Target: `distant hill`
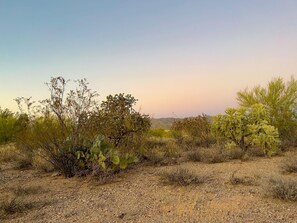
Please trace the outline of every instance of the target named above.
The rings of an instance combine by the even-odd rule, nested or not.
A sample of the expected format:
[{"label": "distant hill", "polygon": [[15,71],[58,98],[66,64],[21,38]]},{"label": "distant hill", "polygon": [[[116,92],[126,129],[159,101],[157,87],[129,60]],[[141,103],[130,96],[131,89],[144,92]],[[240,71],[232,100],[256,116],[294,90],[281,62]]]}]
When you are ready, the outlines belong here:
[{"label": "distant hill", "polygon": [[[183,118],[152,118],[151,121],[152,125],[151,128],[154,129],[170,129],[172,125],[175,120],[179,120]],[[208,119],[211,123],[212,121],[212,117],[208,115],[207,116]]]},{"label": "distant hill", "polygon": [[155,119],[157,118],[152,118],[151,121],[152,125],[151,128],[154,129],[162,128],[163,129],[170,129],[170,128],[172,124],[175,120],[178,120],[178,118],[161,118]]}]

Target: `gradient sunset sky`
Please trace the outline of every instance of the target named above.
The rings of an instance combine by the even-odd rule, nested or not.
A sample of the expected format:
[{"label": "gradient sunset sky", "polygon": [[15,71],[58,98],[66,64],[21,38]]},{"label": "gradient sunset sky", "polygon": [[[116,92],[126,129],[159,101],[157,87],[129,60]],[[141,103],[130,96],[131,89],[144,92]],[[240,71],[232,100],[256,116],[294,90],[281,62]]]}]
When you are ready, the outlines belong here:
[{"label": "gradient sunset sky", "polygon": [[103,101],[108,94],[129,93],[139,99],[137,109],[154,117],[181,117],[197,115],[203,113],[211,115],[221,113],[228,107],[236,107],[236,92],[247,87],[252,87],[258,84],[264,85],[274,77],[283,77],[286,81],[291,76],[297,77],[297,0],[207,0],[201,1],[177,0],[107,0],[103,1],[79,0],[0,0],[0,107],[16,110],[17,106],[13,99],[19,96],[32,97],[37,100],[48,97],[47,87],[43,84],[53,76],[61,75],[67,79],[87,78],[92,89],[97,91],[100,95],[99,99]]}]

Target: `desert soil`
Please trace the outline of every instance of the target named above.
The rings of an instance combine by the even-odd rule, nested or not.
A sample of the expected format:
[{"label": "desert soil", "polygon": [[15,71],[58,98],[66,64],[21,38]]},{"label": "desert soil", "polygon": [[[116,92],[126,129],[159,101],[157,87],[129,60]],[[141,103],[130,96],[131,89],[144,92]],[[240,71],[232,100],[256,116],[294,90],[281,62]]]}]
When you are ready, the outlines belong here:
[{"label": "desert soil", "polygon": [[[208,164],[189,162],[182,163],[178,166],[189,168],[196,172],[209,175],[211,179],[206,183],[200,185],[180,186],[166,185],[160,181],[160,173],[171,170],[176,169],[177,165],[173,166],[159,167],[147,165],[139,165],[122,173],[112,182],[102,185],[92,178],[74,178],[66,179],[62,176],[55,176],[51,173],[41,173],[35,170],[15,170],[12,165],[2,163],[0,175],[0,200],[10,199],[13,188],[23,187],[36,189],[34,193],[24,195],[24,202],[30,202],[34,204],[33,208],[23,213],[14,214],[5,219],[0,221],[5,222],[88,222],[109,223],[136,222],[140,223],[185,222],[287,222],[297,222],[297,203],[275,199],[266,194],[265,186],[270,176],[283,175],[280,165],[285,157],[281,156],[270,158],[258,158],[245,162],[238,160],[215,164]],[[236,171],[236,176],[252,178],[252,185],[231,185],[230,180],[231,175]],[[284,175],[288,178],[297,178],[296,174]]]}]

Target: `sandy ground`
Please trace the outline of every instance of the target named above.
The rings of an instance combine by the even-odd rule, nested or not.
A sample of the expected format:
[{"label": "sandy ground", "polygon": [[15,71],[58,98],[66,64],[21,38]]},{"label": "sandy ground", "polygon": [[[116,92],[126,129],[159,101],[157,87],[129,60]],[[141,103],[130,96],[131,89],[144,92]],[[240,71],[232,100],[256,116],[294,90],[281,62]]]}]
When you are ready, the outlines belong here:
[{"label": "sandy ground", "polygon": [[[209,175],[211,179],[207,183],[199,185],[181,186],[166,185],[160,181],[160,173],[177,168],[177,166],[158,167],[146,165],[137,166],[120,174],[113,182],[103,185],[90,178],[76,178],[66,179],[61,176],[53,176],[53,173],[41,173],[34,170],[19,171],[6,164],[1,166],[0,179],[0,197],[2,201],[11,196],[13,188],[23,187],[28,188],[35,188],[34,192],[23,196],[23,202],[33,203],[34,207],[26,212],[14,214],[5,219],[0,221],[5,222],[100,222],[104,223],[119,222],[137,222],[141,223],[162,222],[256,222],[297,222],[297,202],[291,202],[274,199],[266,195],[265,185],[270,176],[282,175],[280,165],[285,157],[275,157],[273,158],[259,158],[246,162],[238,160],[215,164],[208,164],[189,162],[182,163],[178,166],[189,168],[196,172]],[[252,185],[232,185],[229,179],[235,170],[237,176],[243,177],[247,176],[253,179]],[[289,178],[297,178],[296,173],[283,176]]]}]

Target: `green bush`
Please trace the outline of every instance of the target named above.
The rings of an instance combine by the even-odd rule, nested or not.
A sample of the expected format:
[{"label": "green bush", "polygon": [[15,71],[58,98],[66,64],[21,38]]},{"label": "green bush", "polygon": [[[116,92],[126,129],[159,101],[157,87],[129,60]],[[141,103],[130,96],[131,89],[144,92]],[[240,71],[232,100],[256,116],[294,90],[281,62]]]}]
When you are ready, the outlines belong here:
[{"label": "green bush", "polygon": [[167,138],[171,138],[173,137],[171,131],[166,129],[150,129],[148,133],[148,137],[161,138],[159,139]]},{"label": "green bush", "polygon": [[113,96],[111,95],[107,96],[106,100],[102,102],[100,107],[97,111],[93,116],[93,120],[97,127],[99,132],[104,135],[106,140],[115,147],[126,151],[133,152],[137,151],[140,147],[146,134],[149,130],[151,125],[150,119],[148,116],[135,111],[134,106],[137,101],[132,95],[117,94]]},{"label": "green bush", "polygon": [[196,117],[185,118],[180,120],[178,120],[174,121],[171,128],[172,134],[179,144],[184,145],[189,147],[202,146],[209,146],[214,142],[213,138],[211,134],[211,127],[209,118],[205,115],[200,115]]},{"label": "green bush", "polygon": [[246,89],[237,93],[237,100],[241,106],[252,108],[251,107],[256,104],[263,104],[267,108],[269,112],[268,123],[278,129],[280,137],[283,145],[296,145],[297,131],[297,124],[296,120],[297,116],[297,81],[292,77],[287,83],[281,78],[276,78],[269,82],[266,88],[265,87],[257,86],[250,90]]},{"label": "green bush", "polygon": [[260,147],[264,153],[270,156],[276,152],[280,141],[279,142],[278,132],[276,128],[268,124],[269,113],[265,106],[261,104],[256,104],[249,108],[245,107],[235,108],[227,108],[224,115],[218,115],[213,117],[212,127],[212,131],[218,140],[222,139],[227,140],[226,146],[231,148],[236,146],[240,147],[244,151],[245,151],[252,146]]}]

